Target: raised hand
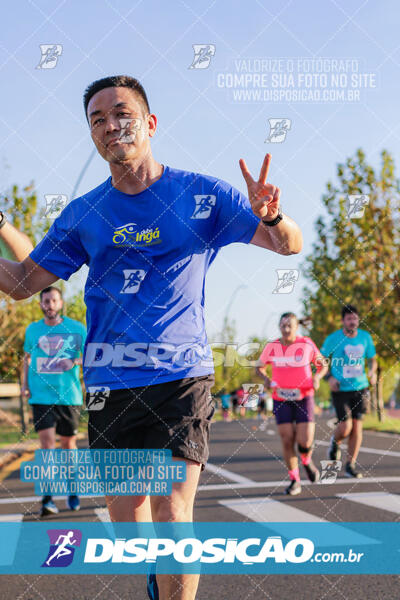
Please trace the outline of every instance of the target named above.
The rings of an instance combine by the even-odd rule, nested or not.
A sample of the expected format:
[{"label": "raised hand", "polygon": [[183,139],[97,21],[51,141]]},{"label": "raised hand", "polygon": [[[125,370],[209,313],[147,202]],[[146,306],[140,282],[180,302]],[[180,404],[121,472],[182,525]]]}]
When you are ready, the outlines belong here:
[{"label": "raised hand", "polygon": [[267,220],[272,220],[278,215],[280,198],[280,189],[273,185],[267,183],[267,178],[269,167],[271,160],[271,156],[268,152],[264,158],[259,177],[257,182],[253,179],[248,169],[244,159],[240,159],[239,164],[248,189],[248,196],[253,212],[258,217]]}]

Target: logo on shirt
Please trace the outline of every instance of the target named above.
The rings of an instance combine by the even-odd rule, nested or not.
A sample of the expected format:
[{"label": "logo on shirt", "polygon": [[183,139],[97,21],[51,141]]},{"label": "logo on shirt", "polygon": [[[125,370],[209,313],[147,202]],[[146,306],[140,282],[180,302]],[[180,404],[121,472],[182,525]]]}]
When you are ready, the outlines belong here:
[{"label": "logo on shirt", "polygon": [[358,359],[362,358],[364,354],[364,347],[362,344],[354,345],[349,344],[344,347],[344,351],[347,356],[351,359],[355,361]]},{"label": "logo on shirt", "polygon": [[144,247],[161,243],[160,232],[158,227],[154,228],[150,227],[140,230],[138,228],[137,223],[128,223],[115,229],[113,235],[113,243],[118,246],[125,247]]},{"label": "logo on shirt", "polygon": [[190,219],[206,219],[210,216],[212,208],[216,203],[216,195],[194,195],[195,205],[194,211]]},{"label": "logo on shirt", "polygon": [[123,286],[120,293],[129,293],[133,294],[138,292],[141,284],[147,272],[142,269],[124,269],[123,272],[124,278],[125,278]]},{"label": "logo on shirt", "polygon": [[44,374],[59,374],[71,369],[70,361],[81,350],[82,340],[80,334],[65,334],[61,335],[54,335],[50,336],[44,335],[39,338],[38,343],[39,348],[49,356],[44,357],[37,357],[37,372]]}]

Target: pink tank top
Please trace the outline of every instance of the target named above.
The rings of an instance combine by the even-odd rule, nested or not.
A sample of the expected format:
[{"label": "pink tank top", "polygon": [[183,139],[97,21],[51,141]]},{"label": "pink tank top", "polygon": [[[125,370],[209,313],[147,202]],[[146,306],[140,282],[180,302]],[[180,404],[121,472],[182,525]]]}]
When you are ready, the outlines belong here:
[{"label": "pink tank top", "polygon": [[263,365],[272,364],[272,397],[277,400],[299,400],[307,396],[314,395],[312,376],[311,363],[315,363],[316,358],[320,354],[318,349],[314,342],[308,337],[296,337],[295,341],[287,346],[282,344],[279,339],[269,343],[265,347],[260,357],[260,361]]}]

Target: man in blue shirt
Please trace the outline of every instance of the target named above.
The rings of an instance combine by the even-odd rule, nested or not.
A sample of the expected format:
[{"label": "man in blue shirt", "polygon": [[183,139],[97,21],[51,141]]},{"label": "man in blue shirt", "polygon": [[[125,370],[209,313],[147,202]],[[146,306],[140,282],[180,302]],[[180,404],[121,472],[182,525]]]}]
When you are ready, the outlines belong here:
[{"label": "man in blue shirt", "polygon": [[[29,403],[32,407],[35,430],[39,435],[41,449],[54,449],[56,445],[56,433],[60,435],[60,444],[62,449],[75,449],[81,405],[83,401],[78,365],[83,364],[80,356],[83,352],[86,336],[86,330],[82,323],[61,315],[63,304],[62,294],[58,288],[51,286],[40,291],[40,306],[45,318],[31,324],[26,328],[24,347],[24,363],[21,394],[29,398]],[[49,494],[42,497],[41,516],[58,513],[58,509]],[[72,510],[79,510],[80,506],[78,495],[70,495],[67,499],[67,506]]]},{"label": "man in blue shirt", "polygon": [[[169,448],[173,457],[186,462],[186,481],[174,484],[171,496],[113,496],[106,499],[112,521],[191,521],[195,494],[201,469],[207,461],[209,427],[214,407],[210,391],[214,381],[212,355],[205,332],[204,311],[205,273],[222,247],[235,242],[250,243],[283,255],[299,253],[302,246],[301,230],[280,208],[280,189],[266,182],[271,155],[265,157],[258,180],[252,178],[244,160],[239,162],[248,190],[248,199],[229,184],[214,177],[183,171],[159,163],[153,158],[150,142],[156,132],[157,118],[151,113],[145,91],[137,80],[127,76],[112,76],[92,83],[84,94],[84,106],[93,141],[99,153],[109,164],[111,176],[95,189],[68,204],[30,256],[21,263],[0,264],[0,289],[18,299],[25,298],[60,278],[67,279],[85,263],[89,268],[85,291],[88,333],[84,359],[84,377],[88,392],[90,448]],[[172,597],[176,600],[189,600],[195,597],[199,575],[153,576],[151,594]],[[92,396],[98,400],[98,391],[104,396],[102,410],[90,410]]]},{"label": "man in blue shirt", "polygon": [[368,359],[368,377],[371,385],[376,385],[376,376],[377,364],[375,347],[371,336],[368,332],[358,328],[359,322],[358,310],[350,304],[342,308],[342,318],[343,328],[329,335],[321,348],[321,354],[331,359],[329,382],[332,394],[332,402],[335,408],[338,420],[336,429],[332,437],[328,455],[331,460],[339,460],[341,456],[340,443],[348,437],[348,459],[344,473],[348,477],[362,478],[362,474],[356,469],[356,463],[362,440],[362,419],[366,409],[366,404],[369,398],[369,385],[365,369],[365,359]]}]

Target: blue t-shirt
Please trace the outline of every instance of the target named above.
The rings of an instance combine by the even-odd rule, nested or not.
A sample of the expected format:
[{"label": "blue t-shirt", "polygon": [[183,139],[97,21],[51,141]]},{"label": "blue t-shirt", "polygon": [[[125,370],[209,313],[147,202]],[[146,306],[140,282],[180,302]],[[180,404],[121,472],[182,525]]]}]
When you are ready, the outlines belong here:
[{"label": "blue t-shirt", "polygon": [[76,365],[69,369],[68,359],[78,358],[83,352],[86,336],[86,330],[83,324],[64,316],[62,322],[53,326],[46,325],[44,319],[30,324],[26,329],[24,347],[24,351],[31,355],[31,361],[28,372],[28,385],[31,395],[29,399],[30,404],[82,405],[82,391],[79,376],[80,367]]},{"label": "blue t-shirt", "polygon": [[365,359],[372,359],[376,354],[375,347],[371,335],[366,331],[358,329],[356,337],[349,337],[344,334],[343,330],[339,330],[329,335],[324,342],[321,348],[321,354],[326,357],[331,357],[331,362],[330,369],[331,373],[340,383],[340,391],[349,391],[360,390],[368,387],[368,380],[365,371]]},{"label": "blue t-shirt", "polygon": [[69,203],[53,224],[47,234],[30,255],[31,259],[57,276],[66,280],[85,263],[90,268],[85,288],[88,333],[84,361],[84,377],[86,386],[107,386],[111,389],[136,387],[214,373],[212,353],[207,341],[204,318],[204,299],[205,275],[220,248],[234,242],[250,243],[260,220],[252,213],[248,199],[229,184],[212,177],[165,167],[161,178],[139,194],[129,195],[114,188],[110,178],[89,193]]}]

